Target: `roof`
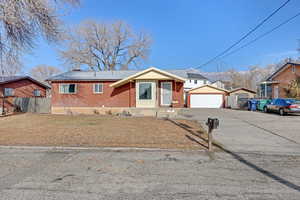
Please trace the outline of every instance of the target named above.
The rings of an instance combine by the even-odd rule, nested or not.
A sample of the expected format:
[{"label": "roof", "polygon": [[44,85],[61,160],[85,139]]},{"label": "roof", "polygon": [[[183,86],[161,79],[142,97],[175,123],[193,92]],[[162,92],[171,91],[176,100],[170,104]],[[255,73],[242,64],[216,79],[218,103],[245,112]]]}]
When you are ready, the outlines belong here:
[{"label": "roof", "polygon": [[184,82],[185,80],[185,79],[181,77],[165,71],[157,69],[157,68],[152,67],[142,71],[141,71],[137,73],[125,78],[114,83],[109,86],[113,87],[117,87],[126,83],[132,80],[149,72],[151,72],[153,71],[159,74],[161,74],[169,78],[174,78],[172,79],[178,80]]},{"label": "roof", "polygon": [[[213,84],[219,82],[220,82],[224,84],[226,83],[226,81],[220,80],[216,80],[211,83]],[[227,81],[227,82],[228,82],[229,81]]]},{"label": "roof", "polygon": [[190,79],[204,80],[208,80],[208,78],[207,78],[202,75],[198,73],[193,73],[187,72],[187,78]]},{"label": "roof", "polygon": [[270,81],[278,74],[288,67],[288,66],[293,65],[300,66],[300,63],[288,62],[286,63],[282,66],[279,68],[269,76],[266,78],[266,81]]},{"label": "roof", "polygon": [[241,87],[243,88],[237,88],[230,91],[228,92],[230,93],[237,92],[235,91],[243,90],[251,93],[256,94],[256,92],[250,89],[245,88]]},{"label": "roof", "polygon": [[192,92],[191,91],[199,89],[204,87],[208,87],[218,90],[225,92],[230,92],[227,90],[222,88],[216,87],[208,84],[204,84],[206,85],[203,85],[199,87],[194,88],[188,91],[188,92]]},{"label": "roof", "polygon": [[27,79],[45,88],[49,88],[47,89],[52,88],[46,84],[43,83],[34,79],[29,76],[0,76],[0,85],[3,84],[9,83],[21,80]]},{"label": "roof", "polygon": [[[106,80],[115,80],[113,81],[121,80],[140,72],[145,71],[143,70],[120,70],[118,71],[101,71],[97,72],[93,71],[70,71],[48,78],[47,81],[87,81]],[[188,79],[189,77],[188,73],[190,73],[189,70],[160,70],[169,73],[184,79]],[[197,73],[192,73],[195,74]]]}]

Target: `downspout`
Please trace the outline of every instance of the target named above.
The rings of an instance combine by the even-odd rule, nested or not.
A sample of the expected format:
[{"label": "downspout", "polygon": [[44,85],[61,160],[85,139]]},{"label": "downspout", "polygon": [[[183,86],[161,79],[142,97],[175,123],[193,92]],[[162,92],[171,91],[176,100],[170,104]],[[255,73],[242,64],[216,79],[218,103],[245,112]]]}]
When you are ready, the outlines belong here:
[{"label": "downspout", "polygon": [[4,115],[5,114],[4,109],[5,100],[4,93],[4,87],[1,88],[2,92],[2,113],[0,114]]}]

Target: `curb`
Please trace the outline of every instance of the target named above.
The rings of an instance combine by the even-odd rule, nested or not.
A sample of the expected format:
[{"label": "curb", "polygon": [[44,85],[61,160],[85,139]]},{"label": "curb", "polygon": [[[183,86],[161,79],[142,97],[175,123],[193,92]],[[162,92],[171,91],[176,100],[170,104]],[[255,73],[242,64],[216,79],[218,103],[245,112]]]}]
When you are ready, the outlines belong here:
[{"label": "curb", "polygon": [[171,149],[150,148],[128,147],[73,147],[53,146],[6,146],[0,145],[0,150],[6,149],[25,150],[35,150],[54,151],[73,151],[71,150],[80,151],[112,151],[116,152],[125,151],[139,151],[158,152],[205,152],[207,151],[203,149],[199,150]]}]

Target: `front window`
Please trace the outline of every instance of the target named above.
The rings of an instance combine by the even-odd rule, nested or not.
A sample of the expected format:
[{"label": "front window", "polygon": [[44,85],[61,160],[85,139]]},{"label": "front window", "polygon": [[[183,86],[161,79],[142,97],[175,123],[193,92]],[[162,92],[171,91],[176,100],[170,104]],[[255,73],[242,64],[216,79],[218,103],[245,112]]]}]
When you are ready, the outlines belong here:
[{"label": "front window", "polygon": [[14,89],[12,88],[4,88],[4,96],[13,96],[14,94]]},{"label": "front window", "polygon": [[40,97],[41,95],[41,91],[37,89],[36,88],[33,92],[34,96],[36,97]]},{"label": "front window", "polygon": [[96,83],[95,85],[94,83],[93,89],[94,93],[103,93],[103,84],[101,83]]},{"label": "front window", "polygon": [[150,83],[139,83],[139,99],[142,100],[148,100],[152,99],[152,84]]},{"label": "front window", "polygon": [[75,94],[76,92],[76,84],[60,84],[59,87],[59,93],[64,94]]}]

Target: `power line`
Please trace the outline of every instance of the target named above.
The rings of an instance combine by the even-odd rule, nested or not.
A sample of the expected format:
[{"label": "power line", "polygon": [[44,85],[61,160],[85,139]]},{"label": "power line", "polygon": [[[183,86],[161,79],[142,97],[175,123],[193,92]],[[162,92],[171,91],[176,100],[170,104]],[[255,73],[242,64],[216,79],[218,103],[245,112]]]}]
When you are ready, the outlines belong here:
[{"label": "power line", "polygon": [[292,0],[287,0],[278,8],[274,11],[267,17],[262,21],[246,34],[242,37],[236,42],[222,52],[198,67],[196,68],[200,68],[208,64],[209,64],[225,54],[238,44],[245,39],[260,27],[266,22],[274,15],[278,12],[290,2]]},{"label": "power line", "polygon": [[221,57],[220,59],[222,59],[233,54],[246,47],[257,41],[262,38],[268,35],[276,30],[282,26],[288,23],[297,17],[300,16],[300,11],[299,13],[288,19],[283,22],[272,29],[266,32],[254,39],[244,45],[229,53]]}]

